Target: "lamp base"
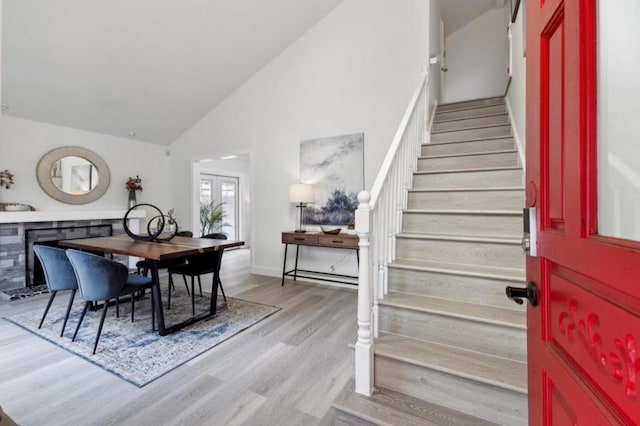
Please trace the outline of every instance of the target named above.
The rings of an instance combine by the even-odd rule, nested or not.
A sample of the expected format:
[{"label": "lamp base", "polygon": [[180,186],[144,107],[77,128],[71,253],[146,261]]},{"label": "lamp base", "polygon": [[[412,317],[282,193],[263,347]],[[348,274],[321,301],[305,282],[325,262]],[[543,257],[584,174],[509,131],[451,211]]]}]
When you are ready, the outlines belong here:
[{"label": "lamp base", "polygon": [[307,231],[303,229],[297,229],[293,232],[298,233],[306,233]]}]

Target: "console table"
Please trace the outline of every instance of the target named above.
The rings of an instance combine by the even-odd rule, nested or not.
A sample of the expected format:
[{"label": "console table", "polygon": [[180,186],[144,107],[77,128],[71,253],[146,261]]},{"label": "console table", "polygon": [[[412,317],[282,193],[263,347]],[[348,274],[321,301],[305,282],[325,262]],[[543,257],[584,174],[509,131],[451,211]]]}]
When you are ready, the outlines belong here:
[{"label": "console table", "polygon": [[[299,277],[346,284],[357,285],[353,280],[358,278],[357,276],[298,269],[299,250],[300,246],[308,246],[329,248],[348,249],[355,250],[358,263],[359,263],[359,239],[357,235],[339,234],[334,235],[316,232],[306,233],[286,232],[282,232],[282,242],[285,246],[282,281],[281,285],[284,285],[285,276],[293,276],[294,281]],[[296,245],[295,265],[293,269],[287,271],[287,253],[289,244]],[[349,282],[345,279],[353,279]]]}]

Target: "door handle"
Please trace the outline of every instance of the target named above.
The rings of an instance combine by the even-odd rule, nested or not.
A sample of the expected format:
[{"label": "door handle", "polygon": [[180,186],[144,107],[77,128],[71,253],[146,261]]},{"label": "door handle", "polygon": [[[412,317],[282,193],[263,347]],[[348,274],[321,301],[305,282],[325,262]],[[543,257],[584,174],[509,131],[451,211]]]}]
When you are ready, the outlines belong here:
[{"label": "door handle", "polygon": [[507,286],[505,290],[507,297],[513,301],[518,304],[523,304],[523,298],[526,298],[533,307],[537,306],[538,302],[538,297],[536,285],[530,280],[525,288]]},{"label": "door handle", "polygon": [[447,72],[448,70],[448,68],[446,67],[441,67],[441,71],[443,72]]}]

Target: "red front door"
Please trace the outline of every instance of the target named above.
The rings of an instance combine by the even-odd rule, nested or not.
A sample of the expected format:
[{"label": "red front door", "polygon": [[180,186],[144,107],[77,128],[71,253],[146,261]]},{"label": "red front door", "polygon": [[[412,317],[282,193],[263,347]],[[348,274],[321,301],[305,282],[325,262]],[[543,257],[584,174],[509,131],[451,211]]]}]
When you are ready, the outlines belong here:
[{"label": "red front door", "polygon": [[[527,279],[536,284],[540,304],[528,307],[529,419],[530,425],[599,425],[640,423],[640,244],[630,239],[605,237],[599,234],[598,213],[598,155],[607,155],[598,150],[598,32],[598,5],[596,0],[527,0],[527,154],[526,181],[527,205],[538,208],[538,257],[527,257]],[[629,41],[628,54],[637,55],[638,46]]]}]

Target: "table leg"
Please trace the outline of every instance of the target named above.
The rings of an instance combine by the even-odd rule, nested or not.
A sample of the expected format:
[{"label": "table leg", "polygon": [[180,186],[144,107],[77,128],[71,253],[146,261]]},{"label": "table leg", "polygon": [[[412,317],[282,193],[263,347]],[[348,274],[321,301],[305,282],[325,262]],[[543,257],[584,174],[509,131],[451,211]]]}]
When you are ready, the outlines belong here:
[{"label": "table leg", "polygon": [[162,304],[160,284],[157,263],[157,261],[151,261],[151,275],[153,283],[152,290],[152,297],[157,320],[159,335],[164,336],[169,333],[165,326],[163,310]]},{"label": "table leg", "polygon": [[299,247],[301,246],[297,245],[296,246],[296,253],[295,262],[294,277],[294,281],[296,281],[297,277],[298,265]]},{"label": "table leg", "polygon": [[210,309],[209,314],[212,315],[216,314],[217,308],[217,299],[219,283],[219,274],[221,265],[221,261],[223,252],[223,249],[220,249],[218,256],[216,268],[214,269],[212,289],[212,293],[210,303]]},{"label": "table leg", "polygon": [[288,244],[285,243],[285,248],[283,266],[282,275],[282,279],[281,286],[284,286],[285,275],[286,271],[286,264],[287,258]]}]

